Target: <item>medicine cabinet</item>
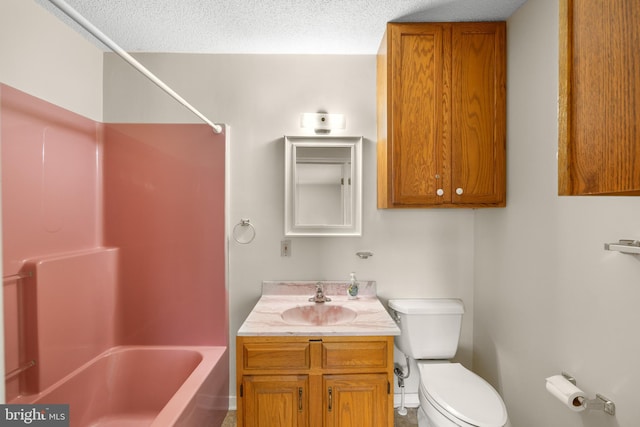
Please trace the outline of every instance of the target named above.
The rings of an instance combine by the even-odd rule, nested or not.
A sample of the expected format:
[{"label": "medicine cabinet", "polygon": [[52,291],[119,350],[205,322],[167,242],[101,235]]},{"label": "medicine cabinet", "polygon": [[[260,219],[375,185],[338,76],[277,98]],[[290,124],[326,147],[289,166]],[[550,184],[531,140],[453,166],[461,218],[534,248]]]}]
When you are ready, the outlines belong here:
[{"label": "medicine cabinet", "polygon": [[361,236],[362,230],[362,137],[304,136],[285,136],[285,236]]}]

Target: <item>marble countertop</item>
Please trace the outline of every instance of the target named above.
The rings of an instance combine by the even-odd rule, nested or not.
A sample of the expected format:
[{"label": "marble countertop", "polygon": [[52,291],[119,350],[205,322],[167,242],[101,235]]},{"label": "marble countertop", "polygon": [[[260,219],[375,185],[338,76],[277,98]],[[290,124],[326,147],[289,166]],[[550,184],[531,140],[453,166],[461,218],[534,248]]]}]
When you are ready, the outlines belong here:
[{"label": "marble countertop", "polygon": [[291,324],[284,321],[281,315],[284,311],[293,307],[311,306],[317,304],[307,300],[314,295],[317,281],[309,282],[263,282],[262,295],[257,303],[237,332],[237,336],[324,336],[328,335],[339,336],[395,336],[400,334],[400,330],[377,297],[374,281],[359,281],[359,293],[357,299],[348,299],[346,290],[349,282],[322,281],[326,295],[331,298],[330,302],[320,303],[329,306],[343,306],[355,311],[357,315],[355,319],[347,323],[331,325],[305,325]]}]

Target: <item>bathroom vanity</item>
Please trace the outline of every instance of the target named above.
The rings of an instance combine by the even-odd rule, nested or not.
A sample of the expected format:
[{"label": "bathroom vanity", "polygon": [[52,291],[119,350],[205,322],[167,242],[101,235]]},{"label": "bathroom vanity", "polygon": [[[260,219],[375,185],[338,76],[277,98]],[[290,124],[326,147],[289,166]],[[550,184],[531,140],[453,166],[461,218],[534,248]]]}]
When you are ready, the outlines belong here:
[{"label": "bathroom vanity", "polygon": [[264,282],[262,296],[239,330],[236,343],[237,392],[238,400],[238,426],[303,426],[307,427],[364,425],[371,426],[393,426],[393,339],[400,331],[376,296],[374,282],[361,282],[358,299],[349,300],[346,295],[347,282],[323,282],[324,291],[331,301],[320,303],[309,302],[309,297],[314,295],[316,282],[302,282],[292,283]]}]

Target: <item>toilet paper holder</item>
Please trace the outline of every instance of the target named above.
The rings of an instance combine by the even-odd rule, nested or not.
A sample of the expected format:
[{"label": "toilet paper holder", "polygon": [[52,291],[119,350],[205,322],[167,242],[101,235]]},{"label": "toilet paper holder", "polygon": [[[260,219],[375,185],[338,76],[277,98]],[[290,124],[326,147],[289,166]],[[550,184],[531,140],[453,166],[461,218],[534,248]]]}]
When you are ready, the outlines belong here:
[{"label": "toilet paper holder", "polygon": [[[593,410],[601,410],[610,415],[615,416],[615,403],[606,397],[601,394],[597,393],[595,399],[587,399],[583,404],[586,409]],[[565,372],[562,372],[562,376],[574,385],[578,385],[576,379],[571,375]]]}]

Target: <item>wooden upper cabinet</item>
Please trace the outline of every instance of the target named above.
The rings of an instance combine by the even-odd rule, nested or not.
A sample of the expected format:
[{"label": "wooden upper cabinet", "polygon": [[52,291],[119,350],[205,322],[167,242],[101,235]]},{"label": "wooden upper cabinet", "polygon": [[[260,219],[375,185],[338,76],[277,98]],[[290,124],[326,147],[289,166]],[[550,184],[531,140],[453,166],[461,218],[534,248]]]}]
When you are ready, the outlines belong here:
[{"label": "wooden upper cabinet", "polygon": [[506,181],[505,177],[506,27],[504,22],[483,22],[479,23],[389,23],[377,59],[378,135],[378,208],[425,207],[482,207],[505,206]]},{"label": "wooden upper cabinet", "polygon": [[558,163],[559,195],[640,195],[640,47],[640,0],[560,0],[559,140]]}]

